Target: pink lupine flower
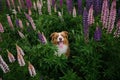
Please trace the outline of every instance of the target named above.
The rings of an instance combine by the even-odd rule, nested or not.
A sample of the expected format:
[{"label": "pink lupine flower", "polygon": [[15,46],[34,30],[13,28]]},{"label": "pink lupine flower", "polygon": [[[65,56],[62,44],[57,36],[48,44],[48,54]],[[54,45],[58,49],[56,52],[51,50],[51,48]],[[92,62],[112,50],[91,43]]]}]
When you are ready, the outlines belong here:
[{"label": "pink lupine flower", "polygon": [[0,32],[3,33],[4,31],[4,29],[1,23],[0,24]]},{"label": "pink lupine flower", "polygon": [[28,14],[31,15],[32,14],[31,10],[32,4],[31,0],[26,0],[26,5],[28,9]]},{"label": "pink lupine flower", "polygon": [[15,9],[15,5],[14,0],[11,0],[13,8]]},{"label": "pink lupine flower", "polygon": [[10,71],[9,67],[3,59],[1,55],[0,56],[0,66],[4,73],[6,73]]},{"label": "pink lupine flower", "polygon": [[41,35],[40,31],[38,31],[38,38],[42,44],[46,44],[47,43],[46,36],[45,38],[43,31]]},{"label": "pink lupine flower", "polygon": [[21,13],[21,11],[20,6],[16,7],[18,8],[18,12]]},{"label": "pink lupine flower", "polygon": [[54,12],[56,13],[57,12],[56,3],[54,6]]},{"label": "pink lupine flower", "polygon": [[7,5],[10,10],[11,8],[10,0],[5,0],[7,1]]},{"label": "pink lupine flower", "polygon": [[61,12],[58,12],[58,16],[60,17],[61,21],[65,21],[64,20],[62,16]]},{"label": "pink lupine flower", "polygon": [[36,74],[36,72],[34,67],[29,61],[28,63],[28,68],[30,76],[34,77]]},{"label": "pink lupine flower", "polygon": [[101,21],[102,21],[103,29],[106,28],[107,28],[108,23],[109,11],[108,0],[104,0],[102,6]]},{"label": "pink lupine flower", "polygon": [[17,55],[18,62],[20,66],[25,66],[25,62],[22,55],[19,53]]},{"label": "pink lupine flower", "polygon": [[31,16],[26,13],[24,13],[26,17],[29,21],[30,22],[33,29],[34,30],[36,30],[36,27],[34,22],[32,18],[33,17],[29,17]]},{"label": "pink lupine flower", "polygon": [[22,5],[21,0],[18,0],[18,2],[21,8],[22,8]]},{"label": "pink lupine flower", "polygon": [[37,2],[37,6],[39,15],[42,15],[42,3],[38,0]]},{"label": "pink lupine flower", "polygon": [[74,6],[73,11],[73,17],[76,17],[76,8]]},{"label": "pink lupine flower", "polygon": [[19,54],[23,56],[25,55],[24,52],[21,47],[20,47],[16,44],[17,55],[18,54]]},{"label": "pink lupine flower", "polygon": [[110,11],[110,13],[108,25],[107,32],[110,33],[111,33],[114,27],[114,25],[116,17],[116,0],[113,0]]},{"label": "pink lupine flower", "polygon": [[50,0],[47,0],[48,12],[50,16],[51,14],[51,4]]},{"label": "pink lupine flower", "polygon": [[23,29],[23,25],[22,20],[19,19],[19,26],[22,30]]},{"label": "pink lupine flower", "polygon": [[90,25],[94,23],[94,19],[93,12],[93,6],[92,4],[89,10],[88,17],[88,25]]},{"label": "pink lupine flower", "polygon": [[7,50],[8,56],[9,61],[10,63],[15,62],[15,58],[12,53]]},{"label": "pink lupine flower", "polygon": [[7,16],[7,20],[9,25],[12,30],[14,30],[14,27],[10,16],[8,14]]},{"label": "pink lupine flower", "polygon": [[117,26],[116,29],[114,33],[114,37],[119,37],[120,35],[120,19],[119,19],[116,26]]},{"label": "pink lupine flower", "polygon": [[33,7],[36,12],[37,9],[36,4],[37,3],[33,2]]},{"label": "pink lupine flower", "polygon": [[18,30],[19,37],[20,36],[23,40],[25,38],[24,34]]}]

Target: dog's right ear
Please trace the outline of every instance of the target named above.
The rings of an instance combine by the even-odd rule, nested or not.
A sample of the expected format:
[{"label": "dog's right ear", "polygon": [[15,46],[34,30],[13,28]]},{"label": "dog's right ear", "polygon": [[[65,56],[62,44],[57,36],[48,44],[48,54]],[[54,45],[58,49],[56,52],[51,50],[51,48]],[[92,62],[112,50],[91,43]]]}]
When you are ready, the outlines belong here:
[{"label": "dog's right ear", "polygon": [[57,32],[55,32],[51,34],[50,37],[52,38]]}]

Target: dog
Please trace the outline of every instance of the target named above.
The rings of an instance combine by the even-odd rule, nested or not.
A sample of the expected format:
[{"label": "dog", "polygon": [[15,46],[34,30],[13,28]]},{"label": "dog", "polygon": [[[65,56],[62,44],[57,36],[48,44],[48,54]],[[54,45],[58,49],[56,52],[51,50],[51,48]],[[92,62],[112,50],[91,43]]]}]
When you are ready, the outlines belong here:
[{"label": "dog", "polygon": [[70,54],[69,44],[68,37],[68,32],[67,31],[63,31],[61,32],[54,32],[50,35],[52,43],[58,48],[57,52],[55,52],[55,55],[62,56],[60,55],[65,54],[68,58]]}]

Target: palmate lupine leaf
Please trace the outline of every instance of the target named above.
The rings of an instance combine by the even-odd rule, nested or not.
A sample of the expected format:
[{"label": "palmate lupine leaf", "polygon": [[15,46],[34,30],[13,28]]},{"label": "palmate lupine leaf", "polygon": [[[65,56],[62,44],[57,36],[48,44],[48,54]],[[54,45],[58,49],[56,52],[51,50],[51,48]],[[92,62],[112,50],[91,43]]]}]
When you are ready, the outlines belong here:
[{"label": "palmate lupine leaf", "polygon": [[108,33],[112,33],[112,29],[113,30],[116,17],[116,0],[113,0],[111,7],[110,12],[109,18],[107,31]]}]

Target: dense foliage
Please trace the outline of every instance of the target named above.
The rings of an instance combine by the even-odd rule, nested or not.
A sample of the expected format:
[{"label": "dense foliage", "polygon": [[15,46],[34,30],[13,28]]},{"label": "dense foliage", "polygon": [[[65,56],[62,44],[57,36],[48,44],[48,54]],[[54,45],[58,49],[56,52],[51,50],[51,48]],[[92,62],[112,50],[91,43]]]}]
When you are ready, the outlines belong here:
[{"label": "dense foliage", "polygon": [[[5,80],[119,80],[120,78],[120,38],[118,37],[119,38],[114,37],[114,33],[108,34],[105,29],[102,29],[102,24],[100,20],[101,14],[95,15],[95,23],[90,26],[89,29],[89,42],[86,43],[84,39],[83,15],[83,14],[78,15],[78,13],[77,12],[77,17],[75,17],[67,11],[66,3],[67,2],[63,0],[64,5],[63,3],[62,9],[59,5],[57,9],[57,10],[61,12],[63,11],[62,19],[58,14],[57,12],[54,12],[54,8],[52,7],[51,15],[50,16],[47,10],[47,3],[44,3],[43,6],[42,11],[42,15],[39,15],[37,11],[32,8],[31,7],[32,13],[31,17],[35,23],[36,29],[34,31],[30,24],[26,26],[26,22],[29,22],[26,17],[24,13],[25,11],[27,14],[27,8],[23,9],[21,9],[21,13],[17,12],[16,18],[11,9],[10,11],[7,6],[6,8],[6,4],[3,0],[2,9],[0,12],[0,21],[2,24],[4,28],[4,32],[0,34],[0,54],[8,65],[11,71],[7,73],[3,73],[2,69],[0,69],[0,77],[1,77]],[[51,43],[50,34],[54,32],[58,32],[60,31],[68,31],[69,33],[69,38],[68,38],[70,45],[70,57],[66,58],[64,55],[60,57],[54,55],[54,52],[58,49]],[[16,44],[20,46],[23,50],[25,54],[24,58],[25,62],[25,66],[19,66],[17,58]],[[94,35],[96,28],[97,24],[99,24],[99,26],[102,30],[102,32],[101,37],[99,41],[94,40]],[[32,78],[29,74],[28,68],[28,64],[29,60],[35,69],[37,74],[33,77]],[[38,31],[43,32],[47,40],[47,44],[43,44],[39,39],[38,35]],[[10,63],[7,56],[8,54],[6,50],[8,49],[13,55],[14,55],[16,60],[14,63]],[[7,19],[6,14],[10,15],[14,26],[14,30],[12,30],[8,23]],[[17,25],[16,24],[16,20],[21,18],[24,28],[22,29]],[[25,36],[25,38],[21,38],[18,33],[18,30],[22,32]],[[77,8],[77,0],[72,2]],[[117,18],[115,24],[117,23],[118,17],[118,12],[117,14]],[[82,6],[85,6],[85,4],[84,0]],[[119,6],[119,4],[118,3],[117,6],[117,11]],[[59,4],[59,1],[57,0],[57,4]],[[112,30],[115,31],[116,27]],[[15,5],[18,5],[17,1]],[[111,3],[113,1],[110,1],[110,5]],[[47,0],[42,0],[45,1]]]}]

